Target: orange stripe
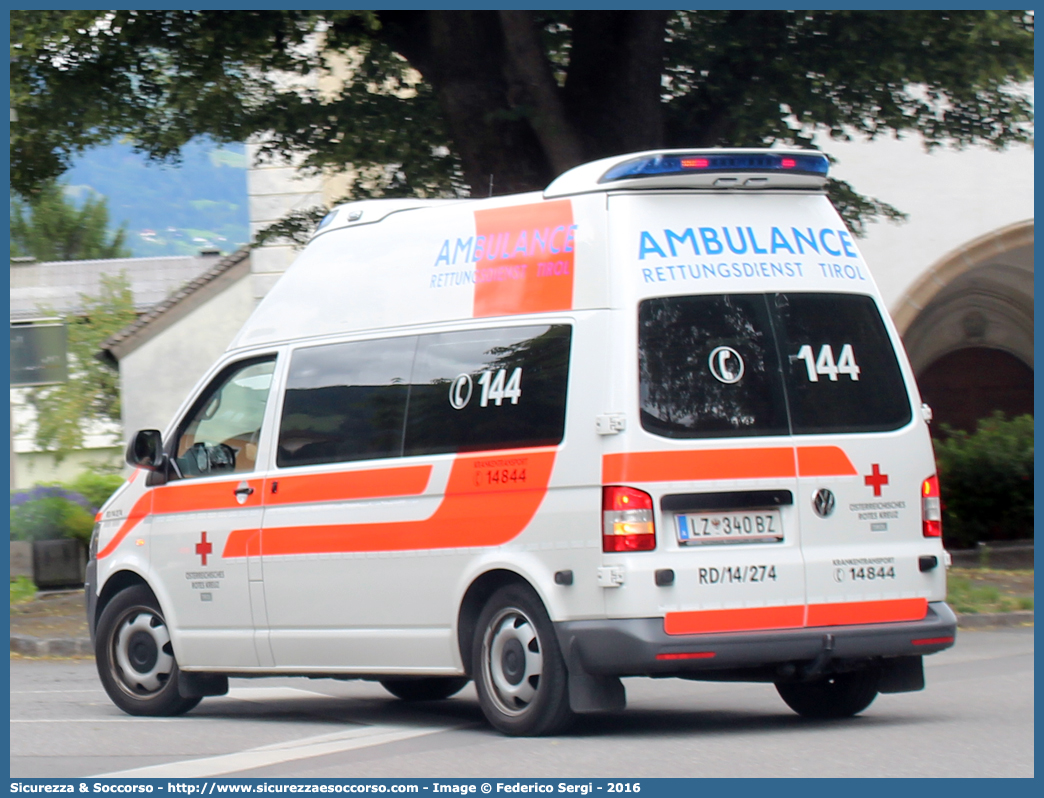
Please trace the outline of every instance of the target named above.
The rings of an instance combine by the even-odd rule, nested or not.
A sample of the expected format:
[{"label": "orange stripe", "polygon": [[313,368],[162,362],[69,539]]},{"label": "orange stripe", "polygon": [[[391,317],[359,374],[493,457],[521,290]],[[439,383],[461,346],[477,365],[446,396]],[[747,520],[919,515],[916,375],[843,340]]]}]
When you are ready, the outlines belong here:
[{"label": "orange stripe", "polygon": [[676,481],[753,478],[786,478],[796,476],[843,476],[856,475],[857,471],[843,450],[835,446],[796,446],[797,468],[794,463],[795,449],[788,447],[750,448],[620,453],[603,455],[603,483]]},{"label": "orange stripe", "polygon": [[927,616],[927,598],[913,598],[881,601],[832,603],[809,605],[807,625],[811,627],[864,624],[920,620]]},{"label": "orange stripe", "polygon": [[[453,464],[442,503],[428,519],[418,521],[265,528],[262,535],[262,552],[265,556],[345,552],[419,550],[500,545],[516,537],[529,524],[546,494],[556,454],[555,450],[526,450],[522,452],[501,451],[458,457]],[[229,536],[223,557],[247,556],[246,543],[253,530],[238,530]],[[525,470],[525,481],[490,482],[492,472],[502,473],[506,469],[509,473]]]},{"label": "orange stripe", "polygon": [[[432,470],[432,465],[415,466],[294,476],[271,479],[267,482],[265,505],[279,505],[318,502],[341,501],[358,499],[416,495],[421,494],[426,490]],[[271,487],[272,483],[278,483],[277,491],[273,492]]]},{"label": "orange stripe", "polygon": [[798,446],[797,451],[798,469],[800,476],[808,477],[817,476],[845,476],[856,475],[857,471],[843,450],[835,446]]},{"label": "orange stripe", "polygon": [[135,526],[144,518],[150,514],[152,506],[153,491],[146,491],[137,501],[115,535],[103,549],[98,552],[96,559],[100,560],[110,555]]},{"label": "orange stripe", "polygon": [[664,620],[664,631],[671,635],[795,628],[803,626],[805,614],[805,606],[793,606],[697,611],[667,613]]},{"label": "orange stripe", "polygon": [[558,200],[475,212],[476,244],[473,264],[476,278],[472,315],[479,317],[564,310],[572,308],[574,272],[573,214],[571,200]]},{"label": "orange stripe", "polygon": [[843,602],[839,603],[741,609],[694,611],[667,613],[664,619],[664,631],[671,635],[752,631],[791,628],[837,626],[922,620],[927,614],[927,599],[917,598],[866,602]]},{"label": "orange stripe", "polygon": [[[165,514],[239,508],[244,507],[261,506],[264,485],[262,480],[239,478],[227,481],[203,483],[191,481],[176,481],[154,489],[153,514]],[[255,490],[241,504],[237,499],[235,489],[244,481]]]},{"label": "orange stripe", "polygon": [[676,481],[784,477],[795,477],[794,450],[790,447],[767,448],[753,448],[623,453],[603,455],[603,483]]},{"label": "orange stripe", "polygon": [[[432,469],[429,465],[293,477],[279,479],[279,493],[265,497],[267,482],[257,479],[245,480],[255,491],[240,504],[234,491],[243,482],[242,478],[212,482],[178,481],[149,490],[140,498],[116,535],[98,555],[98,560],[111,554],[138,522],[147,515],[258,507],[266,497],[270,504],[282,504],[419,494],[425,490]],[[249,541],[250,530],[236,530],[226,542],[226,548],[238,553],[230,556],[246,556],[249,545],[260,545]]]}]

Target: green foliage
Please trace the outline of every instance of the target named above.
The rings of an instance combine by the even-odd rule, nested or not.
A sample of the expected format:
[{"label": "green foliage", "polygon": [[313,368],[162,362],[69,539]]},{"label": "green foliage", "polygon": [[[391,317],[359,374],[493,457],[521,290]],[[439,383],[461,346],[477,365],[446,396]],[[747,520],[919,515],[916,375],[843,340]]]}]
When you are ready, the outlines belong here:
[{"label": "green foliage", "polygon": [[66,488],[83,496],[95,510],[99,509],[105,502],[126,480],[119,474],[113,473],[101,473],[97,471],[84,471],[71,482],[66,484]]},{"label": "green foliage", "polygon": [[1032,537],[1034,508],[1033,489],[1034,460],[1033,416],[1027,415],[1008,420],[999,410],[991,417],[980,420],[974,435],[942,425],[945,438],[935,441],[935,445],[944,513],[943,529],[947,544],[956,547],[969,547],[980,541],[1014,539]]},{"label": "green foliage", "polygon": [[87,197],[80,208],[67,199],[63,186],[53,181],[47,181],[26,199],[16,195],[12,195],[10,211],[10,257],[31,256],[40,261],[56,261],[129,257],[131,252],[124,246],[126,231],[124,227],[109,235],[109,215],[105,198]]},{"label": "green foliage", "polygon": [[[655,147],[809,145],[817,133],[840,139],[915,134],[929,146],[983,143],[996,147],[1031,141],[1032,98],[1016,87],[1033,78],[1033,14],[997,10],[837,11],[412,11],[14,10],[11,20],[11,105],[19,116],[11,131],[11,184],[25,195],[67,170],[71,157],[91,146],[125,136],[140,151],[159,161],[176,162],[182,147],[196,135],[233,143],[261,133],[261,161],[293,156],[309,171],[343,175],[346,197],[484,195],[493,179],[498,193],[542,188],[566,167],[607,155]],[[900,211],[836,182],[830,194],[855,230],[873,218],[899,219]],[[304,209],[274,233],[289,234],[323,213],[322,209]]]},{"label": "green foliage", "polygon": [[23,603],[32,600],[36,594],[36,586],[29,577],[21,576],[10,579],[10,604],[16,604]]},{"label": "green foliage", "polygon": [[82,448],[86,434],[100,425],[118,424],[120,419],[120,401],[117,371],[93,357],[103,341],[129,324],[136,318],[129,281],[124,273],[114,276],[104,274],[101,278],[101,290],[98,296],[81,295],[82,311],[65,317],[69,363],[69,380],[64,383],[33,388],[28,391],[28,399],[36,412],[35,443],[42,449],[52,451],[59,461],[72,450]]},{"label": "green foliage", "polygon": [[27,491],[14,491],[11,496],[10,533],[12,540],[49,540],[65,538],[81,539],[85,544],[89,542],[94,523],[94,509],[84,496],[55,485],[38,485]]},{"label": "green foliage", "polygon": [[962,613],[1008,612],[1033,609],[1034,605],[1033,597],[1029,596],[1004,595],[997,586],[989,584],[976,584],[969,578],[949,574],[947,580],[947,601],[955,611]]}]

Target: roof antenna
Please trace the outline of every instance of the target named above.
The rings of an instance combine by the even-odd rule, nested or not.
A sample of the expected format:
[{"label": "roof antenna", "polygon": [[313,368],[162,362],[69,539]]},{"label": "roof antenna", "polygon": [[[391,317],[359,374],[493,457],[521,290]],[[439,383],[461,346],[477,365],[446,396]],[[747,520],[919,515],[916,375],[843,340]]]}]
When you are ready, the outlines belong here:
[{"label": "roof antenna", "polygon": [[493,174],[490,174],[489,181],[489,192],[487,196],[492,197],[494,178]]}]

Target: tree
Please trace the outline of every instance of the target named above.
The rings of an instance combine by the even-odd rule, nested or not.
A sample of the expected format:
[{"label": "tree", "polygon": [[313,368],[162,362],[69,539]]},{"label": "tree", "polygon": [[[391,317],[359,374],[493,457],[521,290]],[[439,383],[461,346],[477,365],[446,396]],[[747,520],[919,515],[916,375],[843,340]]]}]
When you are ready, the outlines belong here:
[{"label": "tree", "polygon": [[[585,160],[655,147],[809,145],[817,132],[837,139],[918,133],[928,146],[985,143],[997,147],[1030,140],[1031,100],[1016,88],[1033,77],[1033,14],[1001,11],[507,11],[12,11],[12,106],[18,114],[11,141],[12,185],[22,193],[63,172],[76,151],[124,135],[153,158],[170,161],[190,138],[204,133],[227,143],[263,133],[262,158],[303,154],[306,168],[349,172],[349,194],[356,196],[436,196],[516,192],[541,188],[564,170]],[[830,195],[854,229],[878,215],[896,219],[900,212],[834,181]]]},{"label": "tree", "polygon": [[[124,272],[117,275],[102,275],[100,293],[96,296],[81,295],[82,309],[78,312],[69,314],[63,319],[67,330],[67,349],[69,360],[68,382],[28,389],[28,400],[36,412],[35,442],[41,449],[53,451],[59,461],[72,450],[83,448],[86,434],[120,423],[119,373],[94,357],[104,340],[125,327],[136,318],[130,284]],[[49,315],[55,314],[43,309]]]},{"label": "tree", "polygon": [[104,198],[87,197],[79,209],[66,198],[63,187],[55,181],[47,181],[26,199],[16,195],[11,197],[10,224],[10,251],[12,257],[31,256],[41,261],[96,259],[129,257],[131,253],[124,245],[126,231],[122,226],[110,236],[107,203]]}]

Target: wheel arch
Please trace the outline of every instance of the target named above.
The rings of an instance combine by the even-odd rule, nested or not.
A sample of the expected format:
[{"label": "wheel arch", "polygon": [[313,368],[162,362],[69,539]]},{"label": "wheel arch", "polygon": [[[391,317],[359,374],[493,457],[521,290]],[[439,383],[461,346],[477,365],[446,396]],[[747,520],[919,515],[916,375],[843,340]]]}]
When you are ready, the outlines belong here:
[{"label": "wheel arch", "polygon": [[135,571],[127,570],[121,570],[112,574],[103,585],[94,609],[93,628],[97,629],[97,624],[105,608],[117,594],[132,586],[141,585],[148,589],[158,601],[156,594],[145,578]]},{"label": "wheel arch", "polygon": [[524,585],[530,589],[539,597],[539,592],[525,577],[514,571],[504,568],[495,568],[484,572],[473,580],[464,594],[458,611],[457,628],[458,648],[466,675],[472,678],[471,648],[479,615],[489,599],[497,590],[508,585],[517,584]]}]

